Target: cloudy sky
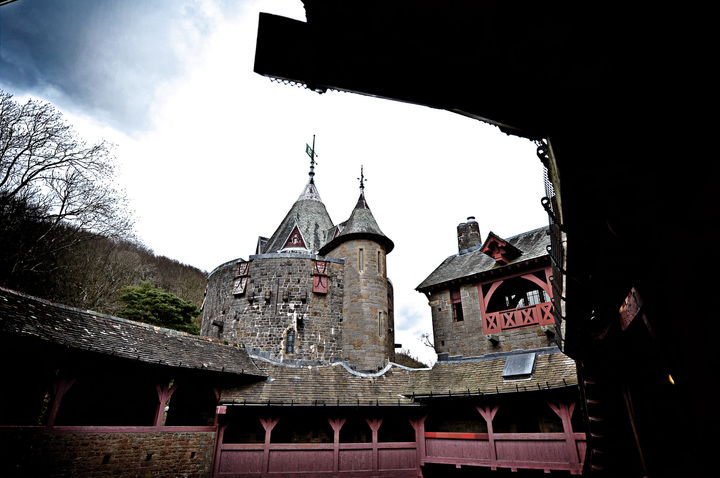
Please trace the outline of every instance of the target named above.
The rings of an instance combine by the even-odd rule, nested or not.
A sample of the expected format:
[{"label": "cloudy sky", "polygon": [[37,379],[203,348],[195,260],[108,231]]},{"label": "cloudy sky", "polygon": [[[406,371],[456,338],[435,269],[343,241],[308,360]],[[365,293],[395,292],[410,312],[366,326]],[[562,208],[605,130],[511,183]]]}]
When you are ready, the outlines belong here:
[{"label": "cloudy sky", "polygon": [[478,219],[483,240],[489,231],[506,237],[548,224],[540,200],[543,194],[542,167],[531,141],[502,134],[496,127],[440,110],[338,92],[319,93],[275,83],[252,72],[259,11],[305,20],[301,0],[242,1],[218,0],[18,0],[0,7],[0,88],[21,101],[32,98],[54,103],[87,142],[105,139],[116,144],[115,152],[121,171],[118,181],[130,198],[137,217],[136,231],[143,242],[157,253],[209,271],[224,262],[253,254],[258,235],[270,237],[305,186],[310,163],[304,147],[316,134],[316,185],[334,223],[346,221],[357,200],[360,168],[364,164],[367,200],[383,232],[395,242],[395,250],[388,256],[388,273],[396,289],[396,340],[425,360],[435,359],[416,337],[431,330],[430,310],[424,296],[413,289],[448,256],[457,252],[456,226],[472,214]]}]

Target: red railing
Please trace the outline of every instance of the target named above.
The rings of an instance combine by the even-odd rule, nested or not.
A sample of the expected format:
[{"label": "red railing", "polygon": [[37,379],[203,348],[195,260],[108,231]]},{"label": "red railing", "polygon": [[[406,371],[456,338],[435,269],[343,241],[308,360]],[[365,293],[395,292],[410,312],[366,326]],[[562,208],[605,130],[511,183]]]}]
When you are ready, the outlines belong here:
[{"label": "red railing", "polygon": [[574,474],[581,474],[586,445],[586,437],[584,433],[573,433],[569,436],[564,433],[496,433],[486,434],[425,432],[425,452],[421,464],[430,463],[481,466],[488,467],[494,470],[498,468],[509,468],[513,472],[519,469],[533,469],[544,470],[547,474],[552,470],[564,470]]},{"label": "red railing", "polygon": [[369,476],[416,477],[418,473],[417,446],[415,442],[407,443],[364,443],[318,444],[314,443],[300,444],[220,444],[219,466],[215,476],[222,477],[292,476],[297,473],[307,477],[318,476],[341,476],[345,474],[355,476],[360,472],[367,472]]},{"label": "red railing", "polygon": [[546,302],[530,306],[490,313],[486,313],[483,322],[485,334],[489,334],[522,327],[537,325],[554,325],[553,306],[551,302]]}]

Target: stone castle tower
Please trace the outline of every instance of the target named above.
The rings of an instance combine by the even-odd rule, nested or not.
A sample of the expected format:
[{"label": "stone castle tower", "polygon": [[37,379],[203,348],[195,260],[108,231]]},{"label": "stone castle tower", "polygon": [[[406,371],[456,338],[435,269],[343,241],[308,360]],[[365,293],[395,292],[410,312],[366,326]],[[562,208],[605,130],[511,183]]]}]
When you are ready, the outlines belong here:
[{"label": "stone castle tower", "polygon": [[311,163],[310,180],[279,226],[270,238],[260,237],[255,254],[247,260],[237,259],[218,266],[209,276],[201,329],[203,335],[245,345],[252,354],[280,361],[347,361],[358,370],[378,370],[394,359],[394,322],[392,285],[387,276],[386,255],[392,251],[394,244],[380,229],[365,199],[364,185],[361,180],[359,199],[348,220],[335,226],[331,220],[314,182],[314,164]]}]

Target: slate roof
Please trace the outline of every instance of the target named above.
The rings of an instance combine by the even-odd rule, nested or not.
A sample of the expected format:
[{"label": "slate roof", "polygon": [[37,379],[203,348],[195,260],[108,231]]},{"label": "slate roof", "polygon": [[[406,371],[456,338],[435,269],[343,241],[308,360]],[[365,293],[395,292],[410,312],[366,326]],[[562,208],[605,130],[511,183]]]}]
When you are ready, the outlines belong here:
[{"label": "slate roof", "polygon": [[237,388],[225,390],[220,398],[222,403],[236,403],[265,404],[269,402],[277,404],[306,404],[341,405],[399,405],[410,405],[412,400],[401,395],[408,382],[408,370],[397,366],[387,367],[384,373],[371,375],[352,373],[340,363],[312,366],[290,366],[255,360],[258,367],[270,378],[266,381],[243,385]]},{"label": "slate roof", "polygon": [[404,394],[426,396],[431,394],[435,396],[446,395],[510,393],[542,389],[565,387],[567,385],[578,385],[575,364],[571,358],[555,349],[555,353],[537,353],[533,375],[528,379],[504,380],[502,374],[507,357],[494,358],[486,356],[475,359],[470,358],[455,362],[437,362],[431,370],[414,372],[409,375],[410,379]]},{"label": "slate roof", "polygon": [[32,338],[77,349],[171,367],[184,369],[205,370],[240,375],[265,376],[255,365],[244,348],[233,345],[225,345],[210,339],[101,314],[64,306],[9,290],[0,288],[0,333]]},{"label": "slate roof", "polygon": [[387,253],[390,253],[394,247],[394,242],[384,234],[379,227],[365,199],[364,193],[362,190],[358,201],[350,216],[339,235],[321,248],[320,253],[324,255],[345,241],[358,238],[370,238],[375,241],[384,245]]},{"label": "slate roof", "polygon": [[411,369],[392,364],[376,374],[362,374],[351,371],[341,364],[293,366],[256,360],[258,367],[269,377],[266,381],[247,384],[223,391],[221,403],[272,405],[331,405],[410,405],[416,402],[415,397],[509,393],[560,388],[577,385],[575,363],[556,348],[538,350],[533,375],[529,379],[503,380],[502,373],[508,353],[495,357],[488,356],[436,363],[432,369]]},{"label": "slate roof", "polygon": [[472,247],[468,252],[455,254],[445,259],[415,290],[422,291],[437,285],[489,271],[502,269],[526,261],[548,256],[547,247],[550,243],[547,226],[516,235],[505,240],[523,253],[520,256],[512,260],[506,265],[500,265],[481,251],[481,246]]},{"label": "slate roof", "polygon": [[263,253],[276,253],[281,250],[296,223],[311,254],[316,254],[325,242],[325,235],[327,230],[333,227],[332,221],[321,199],[313,182],[307,184],[304,191],[292,207],[277,229],[264,246]]}]

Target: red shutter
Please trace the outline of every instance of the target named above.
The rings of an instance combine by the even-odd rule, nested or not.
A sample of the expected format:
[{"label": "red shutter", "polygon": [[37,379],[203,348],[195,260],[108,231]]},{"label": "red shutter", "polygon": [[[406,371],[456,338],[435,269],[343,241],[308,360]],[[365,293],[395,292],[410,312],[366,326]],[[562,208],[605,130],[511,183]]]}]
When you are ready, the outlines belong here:
[{"label": "red shutter", "polygon": [[244,293],[247,284],[248,278],[247,276],[243,277],[239,277],[234,280],[233,288],[232,293],[234,295],[239,295]]},{"label": "red shutter", "polygon": [[314,267],[313,278],[313,292],[322,294],[326,294],[328,291],[328,284],[329,278],[327,274],[328,265],[328,261],[315,261]]},{"label": "red shutter", "polygon": [[328,277],[326,276],[315,275],[313,278],[313,292],[318,293],[326,294],[328,291]]}]

